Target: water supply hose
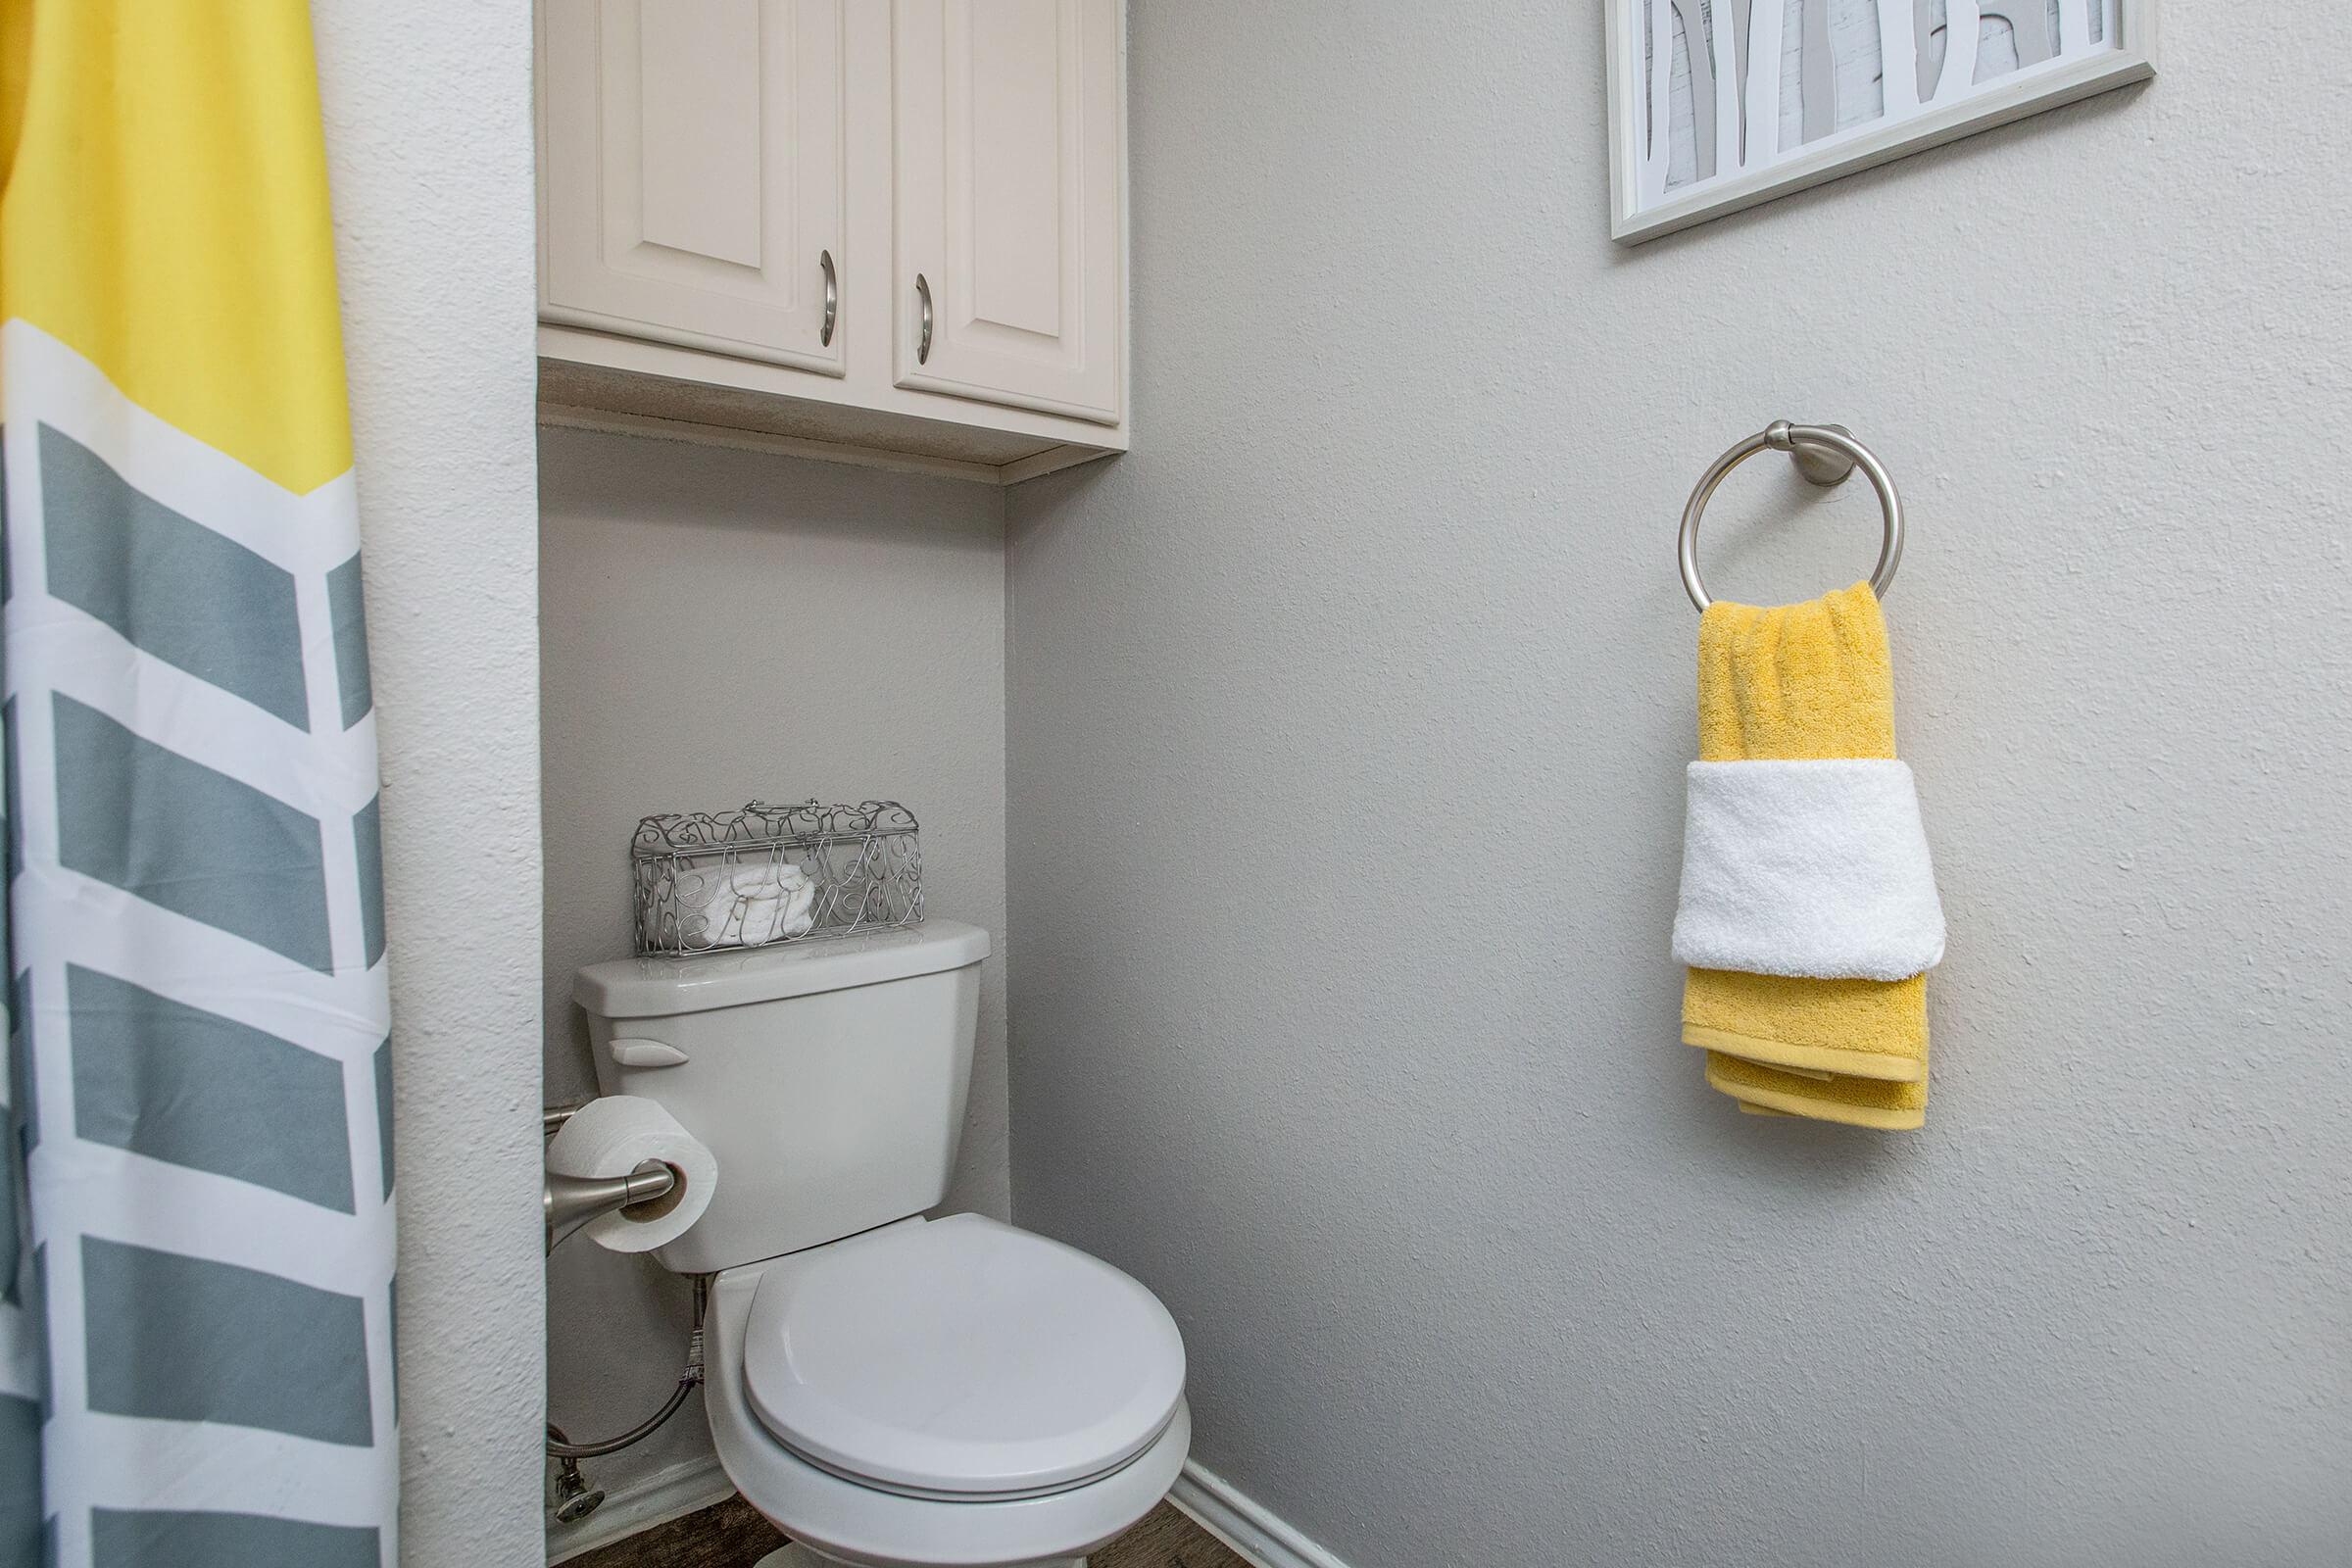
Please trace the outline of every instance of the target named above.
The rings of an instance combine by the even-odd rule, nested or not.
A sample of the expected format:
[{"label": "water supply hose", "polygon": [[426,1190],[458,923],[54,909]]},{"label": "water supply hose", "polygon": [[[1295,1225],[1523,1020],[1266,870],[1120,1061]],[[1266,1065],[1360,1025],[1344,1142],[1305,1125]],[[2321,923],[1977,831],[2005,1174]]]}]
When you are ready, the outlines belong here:
[{"label": "water supply hose", "polygon": [[710,1275],[695,1276],[693,1326],[689,1340],[687,1363],[665,1403],[649,1419],[620,1436],[599,1442],[576,1444],[565,1441],[563,1431],[550,1422],[547,1427],[547,1451],[556,1458],[573,1460],[604,1456],[632,1446],[654,1433],[677,1412],[690,1393],[705,1381],[704,1325],[708,1299]]}]

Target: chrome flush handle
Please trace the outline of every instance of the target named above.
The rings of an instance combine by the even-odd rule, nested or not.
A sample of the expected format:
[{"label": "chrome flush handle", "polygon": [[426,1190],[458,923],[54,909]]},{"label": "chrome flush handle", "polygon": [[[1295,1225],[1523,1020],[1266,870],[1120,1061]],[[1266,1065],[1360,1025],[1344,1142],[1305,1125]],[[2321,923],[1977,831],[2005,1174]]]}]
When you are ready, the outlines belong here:
[{"label": "chrome flush handle", "polygon": [[927,280],[922,273],[918,273],[915,282],[920,314],[917,349],[918,365],[926,363],[933,333],[933,303]]},{"label": "chrome flush handle", "polygon": [[838,289],[835,266],[828,250],[820,251],[820,264],[824,286],[824,300],[820,330],[820,346],[828,346],[834,334],[838,305]]}]

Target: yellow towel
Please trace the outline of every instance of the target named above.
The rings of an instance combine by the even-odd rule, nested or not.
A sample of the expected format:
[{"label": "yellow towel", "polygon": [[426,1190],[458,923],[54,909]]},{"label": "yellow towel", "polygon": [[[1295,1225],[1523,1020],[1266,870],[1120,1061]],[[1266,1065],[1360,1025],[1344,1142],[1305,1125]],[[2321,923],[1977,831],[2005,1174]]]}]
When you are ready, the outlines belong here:
[{"label": "yellow towel", "polygon": [[[1685,1042],[1708,1050],[1707,1081],[1747,1107],[1885,1129],[1914,1128],[1924,1122],[1928,1043],[1924,974],[1897,981],[1803,978],[1692,967],[1689,972],[1684,1008]],[[1870,586],[1859,583],[1806,604],[1767,609],[1715,601],[1703,614],[1700,627],[1698,718],[1701,761],[1894,758],[1891,671],[1883,614]]]},{"label": "yellow towel", "polygon": [[1806,1077],[1717,1052],[1707,1053],[1706,1079],[1711,1086],[1739,1102],[1740,1110],[1804,1117],[1883,1130],[1909,1130],[1923,1125],[1927,1096],[1926,1082],[1893,1082],[1837,1075]]}]

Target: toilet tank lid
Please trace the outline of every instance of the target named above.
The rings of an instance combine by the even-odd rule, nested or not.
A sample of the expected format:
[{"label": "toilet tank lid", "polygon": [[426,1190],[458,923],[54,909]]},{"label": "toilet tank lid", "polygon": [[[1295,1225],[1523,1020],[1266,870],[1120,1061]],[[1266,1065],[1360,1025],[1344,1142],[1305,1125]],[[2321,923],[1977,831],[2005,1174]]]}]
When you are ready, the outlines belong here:
[{"label": "toilet tank lid", "polygon": [[820,939],[677,957],[643,957],[600,962],[576,971],[572,999],[594,1015],[612,1019],[675,1015],[850,988],[954,969],[982,960],[990,951],[990,935],[981,928],[950,920],[930,918],[918,926],[836,939]]}]

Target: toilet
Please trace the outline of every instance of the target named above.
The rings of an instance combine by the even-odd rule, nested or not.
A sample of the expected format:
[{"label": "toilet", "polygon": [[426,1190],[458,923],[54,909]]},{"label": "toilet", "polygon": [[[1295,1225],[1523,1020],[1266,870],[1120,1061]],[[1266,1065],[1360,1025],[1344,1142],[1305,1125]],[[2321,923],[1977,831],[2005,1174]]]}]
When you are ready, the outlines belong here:
[{"label": "toilet", "polygon": [[1068,1246],[973,1213],[927,1220],[946,1193],[969,1085],[985,930],[937,918],[914,928],[689,957],[613,960],[579,970],[572,995],[587,1012],[601,1089],[655,1100],[714,1153],[721,1176],[703,1217],[653,1255],[673,1272],[713,1276],[705,1323],[706,1405],[718,1460],[741,1494],[793,1541],[758,1568],[848,1563],[870,1568],[1069,1568],[1149,1512],[1174,1483],[1190,1446],[1183,1343],[1165,1307],[1132,1277]]}]

